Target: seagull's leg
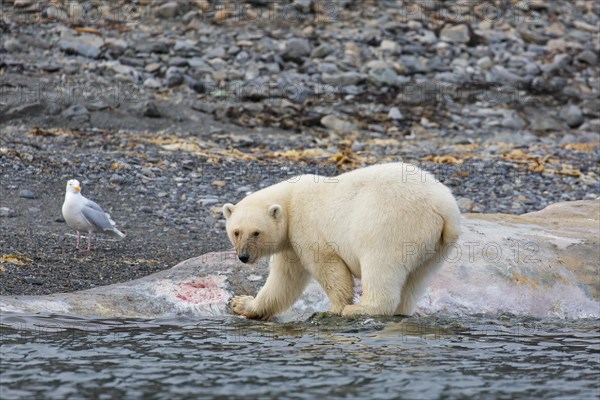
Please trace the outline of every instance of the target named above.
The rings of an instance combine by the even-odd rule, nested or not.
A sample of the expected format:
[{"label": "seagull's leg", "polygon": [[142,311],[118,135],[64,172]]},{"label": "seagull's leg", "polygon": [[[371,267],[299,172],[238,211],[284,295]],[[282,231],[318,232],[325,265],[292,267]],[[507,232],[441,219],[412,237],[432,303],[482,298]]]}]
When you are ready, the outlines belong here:
[{"label": "seagull's leg", "polygon": [[90,252],[91,250],[91,246],[92,234],[90,231],[88,234],[88,244],[87,251]]},{"label": "seagull's leg", "polygon": [[80,249],[79,245],[80,247],[80,240],[81,234],[78,230],[77,233],[77,240],[76,249],[80,250],[78,249]]}]

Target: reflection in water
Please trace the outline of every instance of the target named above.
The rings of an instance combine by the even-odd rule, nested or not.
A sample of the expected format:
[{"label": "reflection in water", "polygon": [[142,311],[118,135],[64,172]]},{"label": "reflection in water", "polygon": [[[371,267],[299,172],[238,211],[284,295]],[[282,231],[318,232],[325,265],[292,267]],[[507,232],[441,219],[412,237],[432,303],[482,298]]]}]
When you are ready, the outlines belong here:
[{"label": "reflection in water", "polygon": [[254,322],[237,318],[197,319],[179,316],[154,320],[112,319],[95,320],[58,316],[28,316],[5,313],[0,319],[1,363],[0,398],[107,398],[176,398],[237,397],[336,398],[505,398],[597,398],[600,394],[599,372],[600,336],[599,320],[554,321],[509,317],[493,320],[481,318],[455,320],[432,317],[418,318],[365,318],[347,319],[319,313],[306,322],[286,324]]}]

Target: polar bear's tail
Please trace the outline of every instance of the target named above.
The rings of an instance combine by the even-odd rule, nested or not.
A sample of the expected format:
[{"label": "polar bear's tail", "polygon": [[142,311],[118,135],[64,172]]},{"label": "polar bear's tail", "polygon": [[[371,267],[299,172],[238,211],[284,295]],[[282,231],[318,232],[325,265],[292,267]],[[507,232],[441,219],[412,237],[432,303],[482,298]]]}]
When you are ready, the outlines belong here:
[{"label": "polar bear's tail", "polygon": [[452,214],[449,216],[444,216],[444,225],[442,233],[442,240],[445,245],[450,245],[456,242],[460,235],[460,212],[457,214]]},{"label": "polar bear's tail", "polygon": [[460,235],[460,224],[461,214],[458,206],[454,198],[450,192],[448,198],[438,204],[438,211],[444,222],[442,233],[442,242],[445,246],[449,246],[457,241]]}]

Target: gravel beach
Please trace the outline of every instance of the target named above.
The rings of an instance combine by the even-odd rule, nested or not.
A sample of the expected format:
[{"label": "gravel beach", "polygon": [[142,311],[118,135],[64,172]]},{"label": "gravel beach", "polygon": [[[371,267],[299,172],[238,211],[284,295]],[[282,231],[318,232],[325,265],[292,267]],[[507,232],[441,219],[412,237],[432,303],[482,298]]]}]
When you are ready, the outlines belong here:
[{"label": "gravel beach", "polygon": [[[452,189],[463,212],[524,214],[560,201],[598,198],[600,169],[599,6],[596,1],[368,2],[206,2],[133,1],[59,2],[16,0],[2,2],[0,25],[0,295],[45,294],[85,289],[146,276],[207,252],[230,249],[220,209],[225,202],[237,202],[248,193],[300,173],[330,175],[376,163],[405,160],[429,171]],[[60,211],[68,178],[81,180],[83,195],[101,204],[127,236],[122,242],[98,235],[91,254],[75,250],[76,233],[65,224]]]}]

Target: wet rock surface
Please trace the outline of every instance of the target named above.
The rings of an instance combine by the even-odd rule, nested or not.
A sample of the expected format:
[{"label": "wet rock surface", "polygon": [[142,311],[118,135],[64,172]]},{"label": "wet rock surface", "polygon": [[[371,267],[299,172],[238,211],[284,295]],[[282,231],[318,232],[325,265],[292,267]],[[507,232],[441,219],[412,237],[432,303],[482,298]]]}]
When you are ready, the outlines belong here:
[{"label": "wet rock surface", "polygon": [[[245,194],[299,173],[334,174],[373,163],[403,160],[418,164],[452,188],[464,212],[523,214],[559,201],[593,199],[598,195],[600,111],[597,28],[600,11],[595,1],[465,5],[458,2],[429,2],[380,6],[369,3],[280,2],[141,2],[4,2],[0,23],[0,227],[0,294],[43,294],[84,289],[141,277],[165,269],[192,256],[230,248],[219,209],[223,203],[239,201]],[[127,235],[124,243],[98,239],[93,254],[76,253],[74,233],[63,223],[60,211],[67,179],[82,180],[83,193],[103,205]]]}]

